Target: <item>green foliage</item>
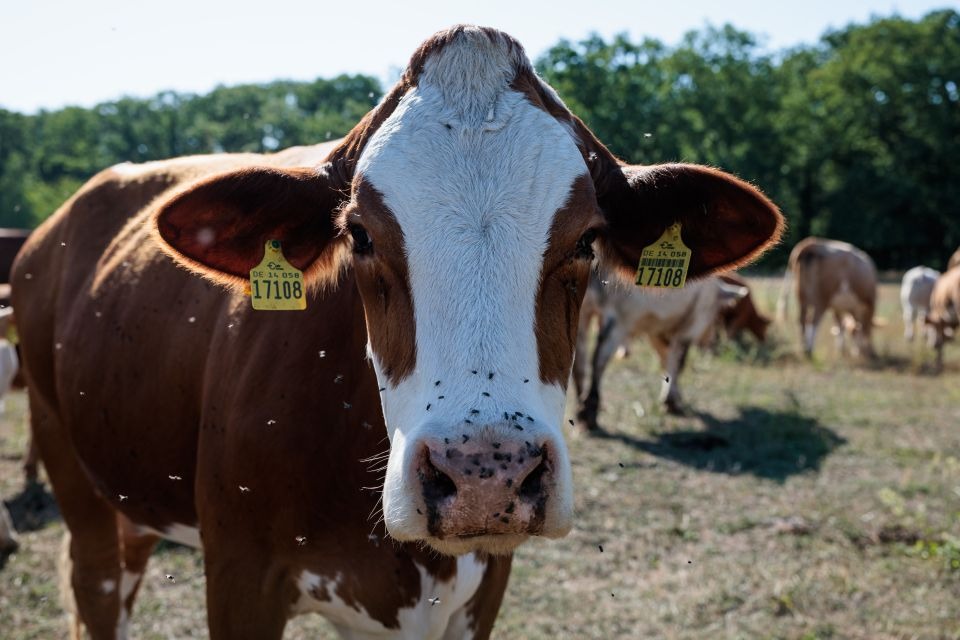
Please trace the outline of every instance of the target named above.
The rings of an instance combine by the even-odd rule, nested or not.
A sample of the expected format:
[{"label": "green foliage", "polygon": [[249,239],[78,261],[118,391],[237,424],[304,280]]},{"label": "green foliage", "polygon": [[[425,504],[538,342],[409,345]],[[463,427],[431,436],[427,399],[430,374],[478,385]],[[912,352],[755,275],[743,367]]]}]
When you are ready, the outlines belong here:
[{"label": "green foliage", "polygon": [[203,96],[163,92],[149,99],[123,98],[88,109],[73,107],[29,116],[0,110],[0,227],[33,227],[53,212],[97,171],[122,161],[141,162],[188,154],[241,151],[266,152],[301,144],[311,144],[342,136],[374,105],[383,92],[377,80],[369,76],[344,76],[311,82],[279,81],[263,85],[220,87]]},{"label": "green foliage", "polygon": [[[869,251],[881,268],[903,268],[923,263],[940,269],[960,242],[960,28],[960,12],[942,9],[915,21],[892,16],[825,34],[817,44],[772,54],[763,50],[755,36],[728,25],[690,32],[673,48],[651,37],[635,43],[623,34],[608,42],[596,35],[577,43],[561,40],[537,61],[538,71],[616,154],[635,163],[682,161],[716,165],[761,186],[781,207],[789,219],[788,240],[766,258],[766,267],[781,266],[791,245],[811,233],[850,241]],[[0,110],[0,226],[31,226],[50,214],[79,184],[104,167],[124,160],[139,162],[186,154],[232,151],[265,152],[342,136],[382,95],[376,80],[359,75],[306,83],[279,81],[264,85],[221,87],[203,96],[163,92],[149,99],[124,98],[89,109],[69,108],[27,116]]]},{"label": "green foliage", "polygon": [[689,33],[674,49],[649,38],[635,45],[622,35],[607,43],[595,36],[575,45],[563,40],[537,61],[541,74],[614,152],[635,163],[674,161],[702,162],[729,170],[761,186],[782,207],[790,223],[788,242],[767,259],[767,265],[782,264],[791,245],[804,236],[815,234],[851,241],[870,252],[882,268],[902,268],[924,263],[941,269],[960,241],[960,121],[960,13],[942,9],[915,21],[892,17],[826,34],[817,45],[789,50],[774,56],[763,53],[753,35],[726,26]]}]

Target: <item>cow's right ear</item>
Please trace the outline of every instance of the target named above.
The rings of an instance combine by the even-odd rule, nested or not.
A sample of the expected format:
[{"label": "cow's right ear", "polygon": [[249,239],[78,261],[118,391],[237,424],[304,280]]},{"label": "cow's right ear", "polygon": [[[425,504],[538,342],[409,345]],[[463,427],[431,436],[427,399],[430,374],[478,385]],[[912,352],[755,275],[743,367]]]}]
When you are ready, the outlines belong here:
[{"label": "cow's right ear", "polygon": [[284,169],[264,167],[248,168],[207,178],[161,203],[154,215],[154,229],[163,249],[179,263],[217,282],[241,287],[248,281],[249,273],[263,258],[265,242],[279,239],[284,256],[291,265],[301,270],[308,285],[319,281],[336,279],[348,242],[341,236],[336,221],[337,210],[346,196],[333,183],[328,164],[313,168]]}]

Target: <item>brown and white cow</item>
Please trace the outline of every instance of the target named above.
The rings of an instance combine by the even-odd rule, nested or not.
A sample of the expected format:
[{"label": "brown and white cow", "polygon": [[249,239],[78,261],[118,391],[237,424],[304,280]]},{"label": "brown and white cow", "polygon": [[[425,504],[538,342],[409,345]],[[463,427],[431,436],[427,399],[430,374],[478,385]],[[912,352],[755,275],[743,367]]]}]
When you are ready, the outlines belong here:
[{"label": "brown and white cow", "polygon": [[761,313],[756,306],[753,299],[749,284],[744,278],[734,273],[724,273],[717,276],[723,282],[734,287],[741,287],[746,290],[746,294],[737,300],[730,306],[724,306],[720,311],[719,320],[728,338],[739,340],[744,332],[748,332],[754,336],[758,342],[764,343],[766,339],[766,332],[772,320]]},{"label": "brown and white cow", "polygon": [[796,293],[799,304],[799,323],[802,343],[806,356],[811,357],[819,324],[826,311],[832,310],[835,320],[834,332],[841,352],[845,351],[847,334],[852,334],[854,351],[870,357],[873,353],[871,339],[876,301],[877,273],[873,261],[866,253],[849,243],[814,237],[809,237],[799,242],[791,252],[785,277],[778,302],[778,315],[782,320],[786,314],[790,279],[796,280]]},{"label": "brown and white cow", "polygon": [[936,351],[936,369],[942,369],[943,363],[943,351],[946,340],[953,337],[960,326],[960,264],[950,269],[939,277],[934,285],[933,291],[930,297],[930,308],[926,318],[926,323],[933,329],[931,342]]},{"label": "brown and white cow", "polygon": [[[114,167],[93,178],[34,234],[15,264],[14,288],[35,433],[69,532],[73,592],[80,620],[95,638],[121,637],[150,551],[160,536],[203,547],[210,638],[279,638],[290,615],[320,611],[347,637],[487,638],[505,589],[512,550],[530,536],[562,537],[573,524],[571,473],[562,431],[565,391],[574,350],[579,309],[596,247],[611,268],[632,275],[642,251],[675,222],[681,222],[694,277],[743,264],[778,239],[783,217],[755,188],[717,170],[689,165],[629,166],[618,162],[537,76],[518,42],[493,29],[459,26],[437,34],[417,49],[400,81],[341,143],[268,155],[220,155]],[[306,311],[254,312],[242,289],[272,239],[311,284]]]},{"label": "brown and white cow", "polygon": [[[645,335],[658,354],[664,375],[660,399],[669,413],[677,414],[682,412],[682,398],[679,385],[679,376],[684,366],[689,347],[712,339],[720,312],[731,307],[748,293],[747,288],[728,284],[716,276],[689,283],[681,289],[660,291],[622,286],[592,277],[585,297],[581,314],[573,376],[580,405],[578,415],[579,424],[588,431],[596,430],[600,403],[600,382],[610,359],[619,348],[626,347],[631,339]],[[597,338],[592,357],[588,355],[587,343],[590,325],[597,318]],[[585,386],[586,362],[591,361],[590,389]]]}]

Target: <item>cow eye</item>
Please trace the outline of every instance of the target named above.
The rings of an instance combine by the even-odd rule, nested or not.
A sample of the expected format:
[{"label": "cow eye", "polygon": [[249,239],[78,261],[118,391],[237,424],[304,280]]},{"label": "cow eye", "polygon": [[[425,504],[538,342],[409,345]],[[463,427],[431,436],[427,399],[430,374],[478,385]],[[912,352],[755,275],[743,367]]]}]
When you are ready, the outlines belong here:
[{"label": "cow eye", "polygon": [[581,259],[592,260],[595,256],[592,245],[593,241],[596,239],[597,233],[596,229],[590,229],[584,233],[577,242],[575,252],[575,258]]},{"label": "cow eye", "polygon": [[373,252],[373,244],[367,232],[361,225],[349,225],[349,230],[353,240],[353,250],[355,254],[365,255]]}]

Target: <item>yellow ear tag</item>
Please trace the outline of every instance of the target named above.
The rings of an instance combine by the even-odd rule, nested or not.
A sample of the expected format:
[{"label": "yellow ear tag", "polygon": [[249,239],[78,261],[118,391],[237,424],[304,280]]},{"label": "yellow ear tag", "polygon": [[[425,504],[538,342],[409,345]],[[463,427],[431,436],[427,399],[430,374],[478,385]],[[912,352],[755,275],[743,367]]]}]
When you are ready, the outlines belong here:
[{"label": "yellow ear tag", "polygon": [[681,240],[681,223],[676,223],[666,229],[659,239],[642,250],[635,282],[637,286],[667,288],[682,288],[685,282],[692,252]]},{"label": "yellow ear tag", "polygon": [[268,240],[265,245],[265,253],[261,262],[250,271],[250,293],[252,305],[255,310],[304,310],[306,306],[304,281],[302,272],[288,263],[282,253],[280,242],[276,240]]}]

